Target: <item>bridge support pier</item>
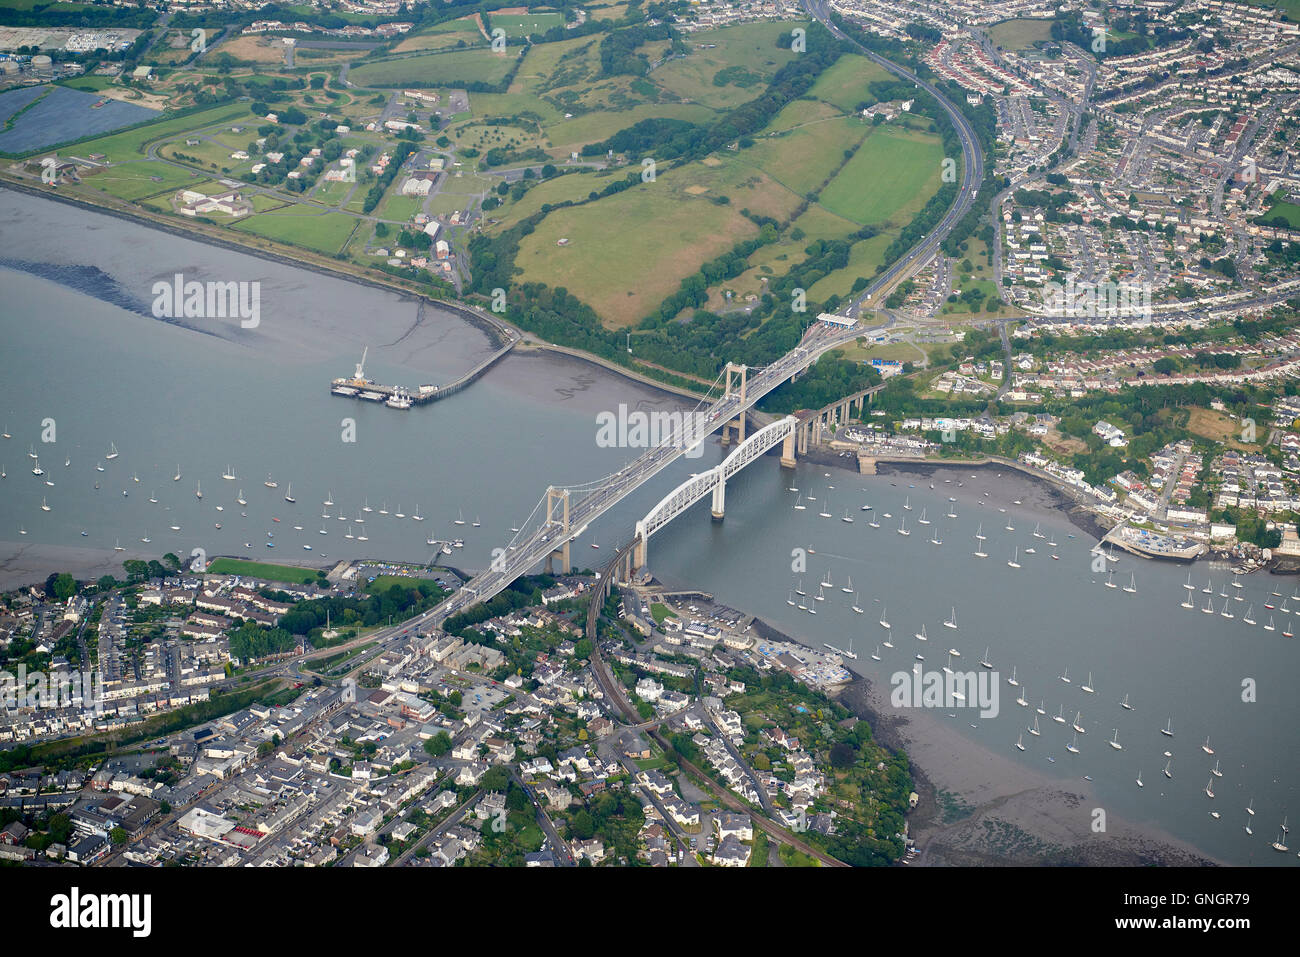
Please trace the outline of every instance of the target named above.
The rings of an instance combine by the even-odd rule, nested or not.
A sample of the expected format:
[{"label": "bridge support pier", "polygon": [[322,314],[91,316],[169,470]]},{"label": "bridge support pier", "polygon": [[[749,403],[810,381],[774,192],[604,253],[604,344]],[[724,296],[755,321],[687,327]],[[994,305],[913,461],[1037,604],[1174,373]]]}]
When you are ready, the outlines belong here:
[{"label": "bridge support pier", "polygon": [[636,529],[636,542],[631,554],[631,567],[634,571],[642,569],[646,566],[648,558],[648,537],[643,520],[637,522]]},{"label": "bridge support pier", "polygon": [[780,464],[782,468],[793,469],[796,465],[795,453],[796,437],[795,432],[791,431],[783,440]]},{"label": "bridge support pier", "polygon": [[570,531],[570,505],[569,490],[547,487],[546,520],[549,525],[558,525],[564,542],[546,556],[545,569],[548,574],[553,573],[553,560],[558,556],[560,560],[560,574],[567,574],[571,571],[570,556],[570,542],[568,538]]},{"label": "bridge support pier", "polygon": [[723,520],[725,512],[725,478],[720,477],[712,492],[712,505],[711,516],[713,521],[718,522]]}]

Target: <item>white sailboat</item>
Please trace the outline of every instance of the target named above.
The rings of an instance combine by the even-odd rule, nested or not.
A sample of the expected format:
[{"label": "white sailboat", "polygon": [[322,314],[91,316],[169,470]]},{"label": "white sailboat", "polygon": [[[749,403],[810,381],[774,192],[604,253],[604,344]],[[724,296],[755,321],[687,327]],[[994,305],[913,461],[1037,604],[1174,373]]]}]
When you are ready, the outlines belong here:
[{"label": "white sailboat", "polygon": [[50,507],[47,503],[45,497],[43,497],[42,502],[41,509],[47,512],[52,511]]},{"label": "white sailboat", "polygon": [[1067,745],[1067,751],[1074,753],[1079,753],[1079,749],[1077,745],[1077,730],[1073,737],[1070,745]]},{"label": "white sailboat", "polygon": [[897,533],[903,536],[910,536],[910,531],[906,529],[905,524],[905,516],[902,516],[900,527]]},{"label": "white sailboat", "polygon": [[1033,720],[1033,726],[1027,729],[1031,735],[1040,736],[1041,732],[1039,728],[1038,719],[1036,715]]},{"label": "white sailboat", "polygon": [[803,498],[801,494],[797,499],[797,500],[793,507],[796,510],[806,510],[806,506],[802,502]]},{"label": "white sailboat", "polygon": [[1023,743],[1023,734],[1022,732],[1018,738],[1016,745],[1016,748],[1021,751],[1025,751],[1025,747]]},{"label": "white sailboat", "polygon": [[238,492],[236,500],[238,504],[242,506],[246,506],[247,502],[242,493],[242,488]]},{"label": "white sailboat", "polygon": [[880,646],[878,643],[876,651],[872,653],[870,657],[874,660],[878,661],[881,660],[880,651]]},{"label": "white sailboat", "polygon": [[1130,586],[1125,586],[1122,590],[1128,593],[1136,593],[1135,578],[1135,572],[1131,576]]},{"label": "white sailboat", "polygon": [[841,521],[845,523],[854,523],[854,519],[849,513],[848,509],[846,509]]},{"label": "white sailboat", "polygon": [[1229,611],[1229,602],[1226,598],[1225,600],[1223,608],[1220,612],[1220,616],[1229,619],[1236,617]]},{"label": "white sailboat", "polygon": [[974,553],[975,557],[984,558],[988,558],[987,553],[983,549],[982,543],[985,539],[982,533],[982,523],[975,537],[977,541],[977,548]]},{"label": "white sailboat", "polygon": [[1016,546],[1013,558],[1007,562],[1008,566],[1017,569],[1021,568],[1021,565],[1018,561],[1018,546]]},{"label": "white sailboat", "polygon": [[229,465],[222,475],[222,480],[235,480],[238,478]]},{"label": "white sailboat", "polygon": [[989,653],[990,649],[986,645],[986,650],[985,654],[981,659],[979,663],[981,666],[987,669],[993,669],[993,665],[989,659]]},{"label": "white sailboat", "polygon": [[1141,779],[1141,772],[1139,771],[1136,781],[1137,786],[1140,788],[1145,787]]},{"label": "white sailboat", "polygon": [[119,453],[114,444],[110,441],[110,450],[105,456],[105,460],[112,460],[118,457]]},{"label": "white sailboat", "polygon": [[1081,726],[1081,712],[1076,712],[1076,717],[1073,722],[1072,726],[1076,732],[1081,734],[1086,733],[1085,729]]},{"label": "white sailboat", "polygon": [[1273,618],[1271,615],[1267,624],[1265,625],[1263,630],[1271,632],[1275,631],[1275,627]]},{"label": "white sailboat", "polygon": [[914,633],[916,638],[921,641],[927,641],[928,639],[924,623],[921,625],[921,629],[918,633]]},{"label": "white sailboat", "polygon": [[950,616],[943,623],[944,627],[956,630],[957,626],[955,620],[955,606],[951,606]]},{"label": "white sailboat", "polygon": [[1201,749],[1208,755],[1214,755],[1214,749],[1210,745],[1210,738],[1208,735]]},{"label": "white sailboat", "polygon": [[1123,746],[1118,741],[1118,733],[1117,729],[1114,729],[1112,739],[1108,742],[1113,749],[1118,750],[1123,750]]},{"label": "white sailboat", "polygon": [[180,465],[178,464],[176,472],[173,477],[173,481],[178,481],[182,478],[182,474]]},{"label": "white sailboat", "polygon": [[1018,686],[1019,682],[1016,675],[1016,666],[1013,666],[1013,670],[1012,674],[1008,679],[1008,684],[1012,686]]},{"label": "white sailboat", "polygon": [[882,605],[882,612],[878,623],[884,628],[889,629],[892,627],[886,616],[886,607]]},{"label": "white sailboat", "polygon": [[1121,707],[1126,710],[1133,710],[1132,706],[1129,703],[1129,696],[1130,695],[1126,694],[1120,704]]},{"label": "white sailboat", "polygon": [[458,519],[453,520],[453,524],[458,525],[466,525],[465,521],[463,517],[463,510],[458,510]]},{"label": "white sailboat", "polygon": [[264,482],[264,485],[269,488],[278,488],[278,482],[273,480],[269,472],[267,478]]},{"label": "white sailboat", "polygon": [[1092,686],[1092,673],[1089,671],[1088,679],[1086,683],[1080,686],[1082,691],[1086,693],[1095,693],[1095,690]]},{"label": "white sailboat", "polygon": [[858,594],[856,591],[854,594],[854,599],[852,609],[855,613],[862,614],[864,613],[864,610],[860,607],[859,602]]},{"label": "white sailboat", "polygon": [[334,503],[332,499],[332,491],[327,491],[327,498],[323,501],[323,505],[327,507],[332,507]]},{"label": "white sailboat", "polygon": [[817,594],[813,596],[815,601],[821,602],[825,600],[824,591],[824,587],[819,584],[819,590]]},{"label": "white sailboat", "polygon": [[292,496],[291,483],[288,483],[284,500],[289,503],[295,503],[296,499]]},{"label": "white sailboat", "polygon": [[1246,613],[1242,619],[1243,623],[1251,626],[1255,626],[1256,622],[1253,618],[1253,602],[1248,608]]},{"label": "white sailboat", "polygon": [[922,525],[927,525],[931,524],[930,520],[926,516],[926,510],[927,509],[923,508],[922,515],[918,519],[918,523]]},{"label": "white sailboat", "polygon": [[1166,778],[1172,779],[1173,775],[1172,776],[1171,766],[1172,762],[1171,760],[1167,762],[1165,769],[1162,771]]},{"label": "white sailboat", "polygon": [[1118,587],[1113,580],[1113,570],[1108,575],[1106,582],[1104,583],[1106,588],[1114,589]]},{"label": "white sailboat", "polygon": [[201,489],[201,482],[196,482],[196,499],[202,499],[203,495]]},{"label": "white sailboat", "polygon": [[415,509],[411,516],[413,520],[419,522],[424,520],[424,518],[419,512],[418,503]]},{"label": "white sailboat", "polygon": [[1162,734],[1168,737],[1172,737],[1174,733],[1173,734],[1172,727],[1172,719],[1170,718],[1167,723],[1166,727],[1161,729]]},{"label": "white sailboat", "polygon": [[852,586],[851,576],[847,576],[847,585],[841,587],[841,591],[848,594],[856,594]]}]

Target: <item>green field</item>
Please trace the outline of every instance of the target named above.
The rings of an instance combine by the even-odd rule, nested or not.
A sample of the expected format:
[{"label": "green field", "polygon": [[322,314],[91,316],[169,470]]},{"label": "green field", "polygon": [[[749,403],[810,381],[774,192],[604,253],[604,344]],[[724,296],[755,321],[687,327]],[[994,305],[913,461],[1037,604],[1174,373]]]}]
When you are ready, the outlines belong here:
[{"label": "green field", "polygon": [[1003,21],[990,27],[988,33],[994,44],[1009,50],[1018,50],[1031,48],[1037,43],[1051,40],[1051,19],[1027,19],[1023,18]]},{"label": "green field", "polygon": [[501,54],[481,49],[426,54],[369,62],[350,71],[349,80],[358,86],[389,87],[418,86],[422,87],[461,86],[470,83],[499,83],[510,73],[523,48],[514,47]]},{"label": "green field", "polygon": [[[820,77],[808,94],[846,112],[855,112],[861,104],[875,102],[876,98],[869,93],[868,85],[872,82],[893,80],[892,75],[866,58],[854,55],[845,55]],[[791,106],[805,106],[797,101]]]},{"label": "green field", "polygon": [[564,23],[563,15],[557,12],[530,12],[523,15],[490,13],[488,17],[490,32],[500,28],[506,32],[507,41],[545,32]]},{"label": "green field", "polygon": [[257,214],[236,224],[232,228],[278,241],[300,246],[330,255],[337,253],[351,234],[358,222],[356,218],[340,212],[322,212],[314,207],[295,205],[280,211]]},{"label": "green field", "polygon": [[144,144],[165,138],[172,137],[236,118],[250,119],[247,104],[228,104],[180,117],[156,121],[140,127],[102,137],[79,144],[79,151],[104,153],[112,164],[142,157]]},{"label": "green field", "polygon": [[861,224],[878,224],[890,222],[900,225],[920,208],[939,189],[942,153],[940,141],[937,136],[892,130],[886,126],[875,127],[872,134],[845,167],[822,193],[821,202],[828,210]]},{"label": "green field", "polygon": [[319,580],[315,570],[229,558],[217,558],[208,565],[207,571],[211,574],[225,575],[229,574],[297,584],[307,584]]},{"label": "green field", "polygon": [[547,125],[547,133],[553,146],[566,152],[578,151],[581,146],[607,139],[615,133],[645,119],[654,118],[666,118],[679,119],[694,123],[707,124],[717,115],[714,111],[700,104],[643,104],[623,110],[592,112]]},{"label": "green field", "polygon": [[194,174],[166,164],[143,161],[118,164],[84,180],[86,187],[99,189],[121,199],[131,200],[188,187],[207,181],[202,174]]},{"label": "green field", "polygon": [[1282,219],[1287,227],[1293,229],[1300,229],[1300,205],[1276,198],[1267,211],[1258,218],[1259,223],[1270,224],[1277,219]]},{"label": "green field", "polygon": [[840,117],[832,119],[815,121],[778,136],[760,138],[755,145],[741,154],[740,161],[755,165],[791,190],[802,195],[815,189],[844,162],[844,151],[855,149],[868,136],[869,128],[859,120]]},{"label": "green field", "polygon": [[[802,21],[772,21],[731,26],[689,34],[686,41],[690,51],[688,56],[666,62],[649,75],[655,84],[689,101],[703,102],[716,108],[729,108],[751,100],[763,91],[763,86],[775,72],[795,55],[789,50],[776,47],[776,38],[797,26],[808,26]],[[719,77],[720,70],[733,68],[730,74]]]}]

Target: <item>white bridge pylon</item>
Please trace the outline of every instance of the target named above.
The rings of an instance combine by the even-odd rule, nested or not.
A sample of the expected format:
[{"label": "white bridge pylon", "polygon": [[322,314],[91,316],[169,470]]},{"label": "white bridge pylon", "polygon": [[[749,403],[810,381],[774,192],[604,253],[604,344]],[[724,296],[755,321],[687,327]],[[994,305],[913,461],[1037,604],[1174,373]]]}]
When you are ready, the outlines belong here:
[{"label": "white bridge pylon", "polygon": [[798,421],[794,416],[788,416],[756,431],[741,443],[718,465],[686,480],[657,503],[644,518],[636,523],[636,546],[632,564],[639,569],[646,564],[649,538],[673,519],[711,492],[713,519],[722,519],[725,509],[725,489],[727,479],[767,452],[778,443],[783,442],[782,465],[793,467],[795,443]]}]

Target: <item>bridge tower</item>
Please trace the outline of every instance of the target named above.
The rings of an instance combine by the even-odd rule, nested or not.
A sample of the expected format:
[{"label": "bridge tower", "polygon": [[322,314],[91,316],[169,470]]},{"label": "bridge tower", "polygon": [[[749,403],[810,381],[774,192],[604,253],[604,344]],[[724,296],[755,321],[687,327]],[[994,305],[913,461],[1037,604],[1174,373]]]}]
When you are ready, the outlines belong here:
[{"label": "bridge tower", "polygon": [[[737,397],[742,404],[746,401],[747,391],[747,366],[728,362],[725,371],[725,397]],[[742,411],[735,420],[724,424],[722,431],[722,446],[728,445],[731,428],[736,428],[737,445],[745,440],[745,412]],[[736,376],[737,388],[733,393],[733,376]]]},{"label": "bridge tower", "polygon": [[635,545],[630,554],[631,562],[628,577],[630,581],[632,571],[643,569],[646,565],[648,558],[648,536],[645,520],[639,520],[635,527]]},{"label": "bridge tower", "polygon": [[553,573],[553,559],[558,556],[560,560],[560,574],[567,574],[571,571],[570,558],[570,542],[568,537],[570,532],[570,497],[568,489],[557,489],[552,486],[547,488],[546,521],[547,526],[558,526],[563,543],[546,555],[545,569],[548,574]]}]

